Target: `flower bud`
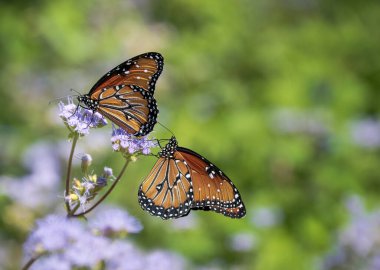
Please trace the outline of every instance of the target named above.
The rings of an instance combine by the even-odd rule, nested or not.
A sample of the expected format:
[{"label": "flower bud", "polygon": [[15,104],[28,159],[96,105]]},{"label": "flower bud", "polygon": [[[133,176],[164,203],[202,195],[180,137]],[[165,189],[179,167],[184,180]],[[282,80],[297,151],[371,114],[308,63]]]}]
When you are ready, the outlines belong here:
[{"label": "flower bud", "polygon": [[87,172],[88,168],[91,164],[92,163],[92,159],[91,155],[87,154],[84,154],[81,158],[81,164],[82,172],[85,173]]},{"label": "flower bud", "polygon": [[81,184],[80,180],[79,180],[76,178],[74,178],[73,181],[73,186],[77,189],[78,189],[82,188],[82,184]]},{"label": "flower bud", "polygon": [[112,168],[106,167],[104,167],[103,175],[105,178],[109,178],[113,176],[113,172]]}]

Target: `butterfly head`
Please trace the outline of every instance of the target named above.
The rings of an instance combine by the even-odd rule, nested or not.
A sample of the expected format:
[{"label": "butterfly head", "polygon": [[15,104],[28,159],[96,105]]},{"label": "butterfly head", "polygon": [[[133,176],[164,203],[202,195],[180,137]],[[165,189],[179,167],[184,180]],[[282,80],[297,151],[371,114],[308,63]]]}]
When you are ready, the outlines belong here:
[{"label": "butterfly head", "polygon": [[79,103],[83,103],[88,109],[93,111],[97,110],[98,106],[99,106],[99,102],[97,100],[91,99],[91,97],[87,94],[85,95],[79,95],[77,98]]},{"label": "butterfly head", "polygon": [[177,150],[178,143],[175,137],[173,136],[172,136],[168,143],[164,146],[158,154],[158,156],[169,159],[173,159],[174,158],[174,154]]}]

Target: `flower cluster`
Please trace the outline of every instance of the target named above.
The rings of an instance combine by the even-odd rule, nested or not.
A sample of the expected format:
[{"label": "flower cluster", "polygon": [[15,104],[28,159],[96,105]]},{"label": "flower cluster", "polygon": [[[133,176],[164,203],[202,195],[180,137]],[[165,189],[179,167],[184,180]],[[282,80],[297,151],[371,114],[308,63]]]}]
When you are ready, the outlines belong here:
[{"label": "flower cluster", "polygon": [[114,179],[113,173],[111,168],[105,167],[101,176],[94,174],[89,174],[89,169],[92,161],[92,157],[88,154],[84,154],[81,159],[82,160],[81,165],[82,171],[84,176],[81,180],[74,178],[72,187],[70,193],[66,195],[65,199],[69,202],[71,207],[76,207],[80,205],[84,208],[85,204],[89,202],[94,199],[101,189],[102,190],[106,185],[109,181]]},{"label": "flower cluster", "polygon": [[63,119],[64,122],[71,132],[77,133],[82,136],[89,134],[89,128],[97,128],[105,126],[107,123],[106,119],[100,114],[98,112],[94,112],[90,110],[83,108],[74,104],[70,97],[67,105],[62,102],[59,103],[59,108],[60,112],[59,116]]},{"label": "flower cluster", "polygon": [[121,209],[113,207],[114,208],[105,207],[99,210],[96,217],[90,221],[90,226],[95,229],[96,232],[101,234],[105,236],[124,236],[128,233],[137,233],[141,231],[143,227],[139,221]]},{"label": "flower cluster", "polygon": [[156,140],[147,139],[146,136],[138,138],[128,133],[122,128],[117,128],[113,126],[113,130],[111,139],[112,147],[114,151],[118,151],[123,153],[134,154],[138,152],[146,155],[150,153],[152,148],[157,146]]},{"label": "flower cluster", "polygon": [[359,146],[365,148],[369,149],[373,148],[376,149],[380,148],[380,120],[376,119],[369,118],[365,118],[356,121],[351,124],[351,136],[354,143]]},{"label": "flower cluster", "polygon": [[338,241],[333,251],[326,256],[324,263],[324,269],[380,269],[380,211],[376,210],[372,212],[366,212],[360,197],[354,196],[347,201],[347,207],[350,214],[350,221],[346,228],[339,233]]},{"label": "flower cluster", "polygon": [[[52,215],[38,221],[35,229],[29,236],[24,246],[24,251],[26,260],[25,269],[49,269],[53,270],[80,269],[139,269],[156,270],[173,268],[174,269],[185,269],[186,261],[180,256],[171,252],[157,250],[150,253],[141,251],[132,243],[120,240],[130,234],[134,234],[142,231],[142,226],[139,221],[120,208],[110,207],[97,208],[97,212],[92,219],[85,223],[74,217],[85,216],[98,206],[110,193],[120,179],[130,161],[135,159],[139,155],[149,155],[152,147],[158,146],[156,140],[149,140],[146,136],[137,138],[120,128],[113,127],[111,142],[114,151],[121,152],[127,160],[118,177],[114,178],[112,168],[105,167],[102,174],[98,175],[91,170],[92,158],[89,154],[82,154],[81,159],[81,169],[83,174],[81,178],[71,178],[71,169],[77,140],[81,136],[86,136],[91,128],[97,128],[106,125],[106,121],[100,114],[73,104],[72,99],[68,99],[68,104],[59,103],[60,116],[70,131],[69,137],[73,138],[71,151],[69,157],[65,199],[67,211],[67,217]],[[113,181],[108,190],[88,209],[84,209],[110,181]],[[82,206],[82,211],[79,215],[76,211]]]},{"label": "flower cluster", "polygon": [[133,243],[112,238],[108,236],[110,228],[115,231],[132,233],[140,231],[142,228],[141,224],[133,217],[119,208],[109,208],[101,210],[95,215],[94,220],[86,224],[76,220],[68,219],[62,216],[52,215],[38,221],[36,227],[27,240],[24,246],[24,252],[27,258],[42,256],[29,269],[59,269],[88,268],[93,269],[103,264],[105,269],[153,269],[157,270],[164,269],[185,269],[186,263],[182,257],[176,254],[166,251],[154,251],[150,253],[146,253],[138,249]]},{"label": "flower cluster", "polygon": [[30,209],[39,209],[47,207],[57,200],[57,195],[59,191],[60,182],[60,165],[59,158],[56,152],[56,145],[40,142],[29,147],[23,156],[23,164],[25,168],[29,173],[20,177],[0,176],[0,194],[8,197],[14,201],[14,202]]}]

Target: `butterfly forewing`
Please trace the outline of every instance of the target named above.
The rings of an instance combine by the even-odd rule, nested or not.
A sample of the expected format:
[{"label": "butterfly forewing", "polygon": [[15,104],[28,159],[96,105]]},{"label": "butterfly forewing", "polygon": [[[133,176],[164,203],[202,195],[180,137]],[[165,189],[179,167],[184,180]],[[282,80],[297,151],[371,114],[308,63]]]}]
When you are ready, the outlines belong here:
[{"label": "butterfly forewing", "polygon": [[92,98],[96,98],[98,91],[101,91],[101,89],[106,88],[117,85],[135,85],[144,89],[149,92],[153,94],[155,89],[155,84],[163,69],[163,58],[161,54],[153,52],[142,54],[132,58],[122,63],[104,75],[90,90],[89,94]]},{"label": "butterfly forewing", "polygon": [[153,215],[159,216],[164,219],[172,218],[176,218],[187,215],[190,209],[193,196],[193,191],[191,183],[189,168],[187,167],[186,163],[180,154],[176,153],[173,158],[160,157],[150,173],[140,186],[138,196],[141,207]]}]

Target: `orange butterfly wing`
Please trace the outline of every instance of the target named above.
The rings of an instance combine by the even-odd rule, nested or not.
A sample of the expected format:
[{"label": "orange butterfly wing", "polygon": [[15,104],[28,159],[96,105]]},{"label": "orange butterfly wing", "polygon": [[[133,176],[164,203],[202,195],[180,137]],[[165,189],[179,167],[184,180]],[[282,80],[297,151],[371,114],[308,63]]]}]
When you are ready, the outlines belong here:
[{"label": "orange butterfly wing", "polygon": [[246,211],[238,190],[229,178],[219,169],[205,158],[191,150],[183,147],[178,147],[176,139],[172,137],[169,142],[158,154],[159,158],[149,174],[140,186],[138,194],[139,203],[143,209],[156,216],[159,216],[164,219],[173,218],[177,218],[188,215],[191,209],[198,210],[211,210],[232,218],[240,218],[246,215]]},{"label": "orange butterfly wing", "polygon": [[162,72],[164,63],[164,60],[161,54],[153,52],[149,52],[134,57],[124,62],[117,66],[107,73],[101,78],[98,81],[91,89],[89,93],[91,98],[96,98],[98,92],[105,88],[118,85],[135,85],[144,89],[152,94],[154,93],[156,81]]},{"label": "orange butterfly wing", "polygon": [[97,111],[128,132],[137,136],[149,133],[153,128],[157,118],[158,111],[155,99],[153,97],[150,93],[139,87],[132,85],[117,85],[98,92],[97,98],[99,102]]},{"label": "orange butterfly wing", "polygon": [[163,219],[176,218],[184,216],[189,213],[193,196],[193,191],[191,183],[189,168],[187,166],[180,153],[174,153],[174,157],[172,158],[161,156],[156,163],[150,173],[139,187],[138,198],[140,204],[143,209],[156,216],[159,216]]},{"label": "orange butterfly wing", "polygon": [[156,82],[162,71],[163,67],[163,57],[158,53],[151,52],[136,56],[122,63],[104,75],[91,89],[89,94],[77,97],[80,103],[84,103],[85,107],[93,111],[97,111],[121,127],[127,132],[136,136],[143,136],[152,131],[157,121],[158,110],[155,100],[153,96]]},{"label": "orange butterfly wing", "polygon": [[217,167],[205,158],[190,149],[179,147],[177,149],[186,161],[191,171],[191,176],[194,193],[194,199],[192,205],[192,209],[197,210],[211,210],[229,217],[238,218],[245,216],[246,212],[240,193],[231,180]]}]

